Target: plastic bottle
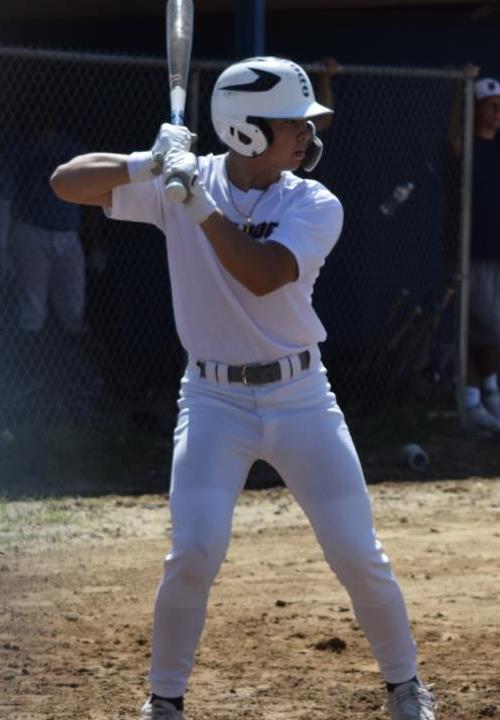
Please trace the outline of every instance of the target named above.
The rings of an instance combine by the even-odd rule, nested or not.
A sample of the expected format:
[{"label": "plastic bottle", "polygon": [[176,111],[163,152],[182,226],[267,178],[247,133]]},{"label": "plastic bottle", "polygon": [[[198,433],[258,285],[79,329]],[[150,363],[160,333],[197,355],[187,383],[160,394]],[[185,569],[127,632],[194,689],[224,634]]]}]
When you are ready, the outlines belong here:
[{"label": "plastic bottle", "polygon": [[411,182],[407,182],[407,183],[396,186],[390,196],[385,199],[380,206],[380,209],[383,214],[387,216],[393,216],[396,212],[401,204],[407,201],[416,186]]},{"label": "plastic bottle", "polygon": [[426,451],[417,444],[408,444],[403,449],[404,458],[409,467],[415,470],[423,470],[429,465],[429,457]]}]

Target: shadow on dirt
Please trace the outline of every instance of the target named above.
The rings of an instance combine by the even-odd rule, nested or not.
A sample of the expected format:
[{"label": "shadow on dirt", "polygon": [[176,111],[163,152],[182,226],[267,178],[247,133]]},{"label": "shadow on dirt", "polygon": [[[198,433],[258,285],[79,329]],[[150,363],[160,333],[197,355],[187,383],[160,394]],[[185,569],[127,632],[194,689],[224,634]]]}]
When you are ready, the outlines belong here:
[{"label": "shadow on dirt", "polygon": [[[69,495],[96,496],[111,494],[135,495],[168,492],[173,421],[134,414],[95,430],[69,425],[43,428],[38,424],[25,424],[12,430],[4,428],[0,435],[0,496],[6,499],[53,497]],[[354,417],[349,423],[369,484],[396,481],[430,481],[474,477],[497,477],[500,473],[500,437],[487,437],[467,434],[461,429],[453,412],[429,412],[407,408],[367,418]],[[246,485],[247,489],[264,489],[282,484],[282,478],[265,462],[257,461],[251,469]],[[405,462],[402,449],[408,443],[417,443],[429,454],[430,464],[421,471],[412,470]]]}]

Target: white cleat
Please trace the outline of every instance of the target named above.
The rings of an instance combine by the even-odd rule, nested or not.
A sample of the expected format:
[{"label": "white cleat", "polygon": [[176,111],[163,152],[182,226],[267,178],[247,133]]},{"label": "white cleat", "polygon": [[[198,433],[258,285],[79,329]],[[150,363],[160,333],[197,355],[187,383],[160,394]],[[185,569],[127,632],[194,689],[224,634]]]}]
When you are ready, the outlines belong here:
[{"label": "white cleat", "polygon": [[428,689],[412,680],[408,682],[398,685],[393,692],[388,693],[388,700],[384,707],[388,712],[392,720],[436,720],[434,711],[435,707],[433,697]]},{"label": "white cleat", "polygon": [[500,420],[488,411],[484,405],[480,404],[471,408],[466,408],[465,413],[464,426],[466,430],[484,431],[495,432],[500,432]]},{"label": "white cleat", "polygon": [[183,720],[183,712],[176,709],[174,705],[166,700],[156,698],[152,701],[150,697],[142,706],[140,720]]},{"label": "white cleat", "polygon": [[500,391],[496,390],[497,391],[483,392],[483,403],[486,410],[498,420],[500,420]]}]

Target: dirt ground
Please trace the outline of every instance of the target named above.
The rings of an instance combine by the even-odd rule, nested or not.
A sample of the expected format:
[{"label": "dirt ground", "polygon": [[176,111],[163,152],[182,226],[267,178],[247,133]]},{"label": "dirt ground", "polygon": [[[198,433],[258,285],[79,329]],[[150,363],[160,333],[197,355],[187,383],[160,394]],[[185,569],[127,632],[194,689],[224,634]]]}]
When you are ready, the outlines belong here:
[{"label": "dirt ground", "polygon": [[[161,495],[72,499],[0,503],[0,718],[14,720],[135,719],[146,695],[152,601],[168,542],[168,513]],[[187,720],[337,720],[388,717],[381,709],[385,694],[378,671],[353,616],[346,593],[327,569],[304,516],[284,488],[245,491],[237,508],[231,549],[212,593],[208,620],[187,699]],[[382,483],[370,487],[379,534],[403,587],[419,649],[422,677],[434,686],[440,720],[469,720],[500,716],[500,522],[500,478]]]}]

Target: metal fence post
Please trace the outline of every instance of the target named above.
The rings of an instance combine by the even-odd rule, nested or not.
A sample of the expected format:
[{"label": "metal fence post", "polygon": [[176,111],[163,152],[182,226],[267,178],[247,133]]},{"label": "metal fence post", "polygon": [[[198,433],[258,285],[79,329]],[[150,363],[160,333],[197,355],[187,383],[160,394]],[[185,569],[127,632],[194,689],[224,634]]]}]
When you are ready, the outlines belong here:
[{"label": "metal fence post", "polygon": [[462,188],[460,246],[460,274],[461,278],[458,338],[458,375],[456,388],[457,396],[457,406],[460,422],[464,424],[464,393],[467,382],[468,352],[469,283],[470,259],[470,239],[472,196],[473,142],[474,118],[474,78],[466,77],[464,81],[464,148],[462,174]]}]

